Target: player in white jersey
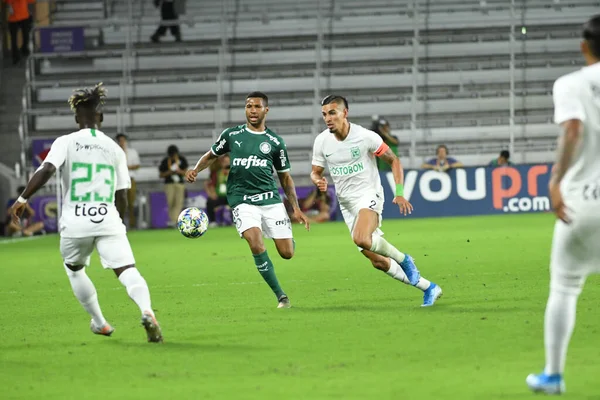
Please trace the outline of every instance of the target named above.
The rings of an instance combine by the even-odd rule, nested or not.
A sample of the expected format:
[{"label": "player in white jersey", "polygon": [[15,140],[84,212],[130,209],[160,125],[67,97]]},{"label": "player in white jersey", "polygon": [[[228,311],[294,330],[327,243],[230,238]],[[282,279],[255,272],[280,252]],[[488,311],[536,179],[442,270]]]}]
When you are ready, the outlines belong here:
[{"label": "player in white jersey", "polygon": [[546,360],[544,371],[540,374],[530,374],[525,381],[531,390],[551,394],[563,393],[565,389],[563,375],[568,345],[574,328],[577,302],[585,281],[588,275],[600,273],[600,64],[600,14],[593,17],[584,25],[581,49],[587,66],[557,79],[553,89],[555,123],[561,126],[557,158],[549,184],[549,193],[553,209],[558,219],[555,224],[550,261],[550,291],[545,313],[544,337]]},{"label": "player in white jersey", "polygon": [[421,289],[424,293],[423,306],[432,306],[442,294],[441,287],[421,277],[412,257],[399,251],[382,237],[383,233],[380,229],[384,202],[384,193],[376,163],[375,157],[379,157],[391,165],[396,185],[396,196],[392,202],[399,205],[401,214],[411,213],[413,207],[403,196],[403,169],[399,159],[376,133],[348,121],[348,102],[343,96],[329,95],[321,102],[323,118],[328,128],[317,136],[314,143],[311,178],[314,184],[322,191],[327,191],[327,181],[323,174],[327,166],[334,184],[341,212],[355,243],[376,269],[383,271],[393,278]]},{"label": "player in white jersey", "polygon": [[146,282],[135,267],[135,262],[122,219],[127,205],[127,190],[131,185],[124,151],[111,139],[98,129],[103,119],[102,108],[105,97],[104,87],[100,84],[91,89],[78,90],[70,97],[69,102],[75,114],[80,130],[56,139],[42,165],[34,174],[21,195],[10,210],[13,220],[17,223],[28,199],[47,182],[58,168],[61,173],[61,181],[63,208],[59,223],[61,256],[75,296],[91,317],[91,331],[96,334],[110,336],[114,330],[104,317],[99,304],[95,287],[85,271],[85,267],[89,265],[91,254],[96,247],[104,268],[112,269],[142,313],[142,322],[150,342],[162,342],[161,330],[152,310],[149,290]]}]

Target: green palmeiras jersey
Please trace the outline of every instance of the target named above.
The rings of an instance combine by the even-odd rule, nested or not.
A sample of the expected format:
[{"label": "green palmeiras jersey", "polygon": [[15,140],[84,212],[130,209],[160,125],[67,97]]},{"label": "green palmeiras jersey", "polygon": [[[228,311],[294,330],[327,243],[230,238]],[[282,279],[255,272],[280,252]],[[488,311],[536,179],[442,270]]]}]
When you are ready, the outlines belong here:
[{"label": "green palmeiras jersey", "polygon": [[257,205],[261,206],[282,203],[273,174],[273,169],[278,173],[290,171],[290,166],[286,146],[282,138],[267,127],[264,132],[255,132],[248,129],[246,124],[226,129],[222,132],[211,148],[211,152],[218,156],[229,153],[231,159],[230,164],[231,168],[227,182],[227,199],[230,206],[234,207],[242,203]]}]

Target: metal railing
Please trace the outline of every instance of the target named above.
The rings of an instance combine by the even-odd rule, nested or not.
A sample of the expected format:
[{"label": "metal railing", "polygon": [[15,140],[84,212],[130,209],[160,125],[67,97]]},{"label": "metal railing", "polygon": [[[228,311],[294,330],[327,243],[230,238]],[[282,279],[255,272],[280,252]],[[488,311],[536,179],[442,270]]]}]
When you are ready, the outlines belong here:
[{"label": "metal railing", "polygon": [[[75,57],[82,54],[110,54],[121,58],[121,73],[118,79],[118,93],[119,103],[116,109],[118,133],[126,133],[131,125],[133,107],[130,100],[135,94],[135,86],[132,73],[136,68],[137,60],[140,50],[134,45],[142,39],[142,28],[151,25],[156,26],[160,21],[143,17],[134,17],[135,13],[144,16],[145,1],[138,2],[139,9],[135,10],[136,5],[131,1],[127,2],[127,16],[121,18],[113,16],[112,10],[117,2],[113,0],[104,0],[106,20],[85,22],[84,26],[88,28],[126,28],[125,42],[121,48],[68,54]],[[420,88],[429,84],[418,84],[418,77],[424,73],[421,69],[422,50],[427,49],[428,44],[422,44],[422,29],[427,26],[430,1],[414,0],[407,4],[405,12],[411,14],[412,26],[412,33],[409,44],[412,48],[412,65],[406,67],[412,75],[412,85],[410,94],[406,94],[410,99],[410,113],[403,109],[403,114],[410,114],[409,128],[411,133],[409,155],[413,166],[417,155],[417,132],[422,124],[417,120],[420,97]],[[223,129],[223,112],[229,106],[226,97],[229,92],[225,86],[232,78],[227,58],[235,51],[229,47],[237,21],[228,1],[220,1],[220,44],[218,50],[218,71],[214,78],[217,87],[214,108],[214,126],[213,137]],[[329,21],[341,12],[339,2],[332,3],[335,7],[330,7],[324,2],[318,1],[315,9],[307,12],[315,18],[305,20],[307,25],[314,22],[314,31],[315,43],[311,48],[315,53],[314,69],[312,74],[313,82],[312,90],[314,103],[318,104],[322,97],[322,82],[330,77],[324,66],[323,50],[332,44],[325,38],[333,32],[327,30]],[[511,151],[515,151],[516,109],[516,73],[517,61],[515,55],[517,44],[515,33],[524,12],[522,1],[512,0],[502,6],[510,15],[506,31],[509,38],[510,52],[506,60],[510,74],[508,94],[510,103],[506,113],[508,117],[508,129],[506,140]],[[43,54],[35,50],[28,61],[26,70],[28,84],[23,90],[23,110],[19,131],[22,147],[21,162],[24,167],[28,164],[27,150],[29,146],[33,119],[37,112],[32,109],[32,91],[36,88],[38,64],[64,55]],[[207,21],[207,17],[187,16],[175,21],[161,21],[162,26],[183,25],[193,26]],[[312,122],[311,131],[314,136],[323,129],[319,107],[315,106],[310,117]],[[467,10],[477,9],[478,2],[461,7]],[[38,29],[36,28],[32,30],[32,38]],[[469,82],[467,72],[464,83]]]}]

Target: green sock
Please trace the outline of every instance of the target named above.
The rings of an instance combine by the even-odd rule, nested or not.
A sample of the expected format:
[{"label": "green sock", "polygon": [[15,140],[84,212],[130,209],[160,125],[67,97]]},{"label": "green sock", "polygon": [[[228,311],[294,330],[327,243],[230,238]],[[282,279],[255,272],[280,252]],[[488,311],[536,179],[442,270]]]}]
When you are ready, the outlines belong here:
[{"label": "green sock", "polygon": [[270,287],[277,297],[278,299],[285,294],[281,288],[275,274],[274,268],[273,264],[268,255],[266,251],[262,253],[257,255],[253,255],[257,268],[259,272],[263,278]]}]

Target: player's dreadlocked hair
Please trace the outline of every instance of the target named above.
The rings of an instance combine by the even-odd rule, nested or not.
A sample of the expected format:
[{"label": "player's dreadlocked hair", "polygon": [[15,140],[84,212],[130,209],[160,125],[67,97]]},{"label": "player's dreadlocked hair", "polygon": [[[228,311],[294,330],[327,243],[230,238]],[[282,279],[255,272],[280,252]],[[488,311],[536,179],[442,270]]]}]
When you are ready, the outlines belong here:
[{"label": "player's dreadlocked hair", "polygon": [[68,101],[72,110],[76,113],[79,109],[84,108],[90,111],[101,112],[103,106],[106,98],[106,90],[102,83],[98,83],[94,88],[86,88],[74,90],[74,94],[70,96]]}]

